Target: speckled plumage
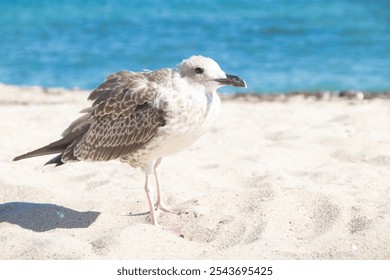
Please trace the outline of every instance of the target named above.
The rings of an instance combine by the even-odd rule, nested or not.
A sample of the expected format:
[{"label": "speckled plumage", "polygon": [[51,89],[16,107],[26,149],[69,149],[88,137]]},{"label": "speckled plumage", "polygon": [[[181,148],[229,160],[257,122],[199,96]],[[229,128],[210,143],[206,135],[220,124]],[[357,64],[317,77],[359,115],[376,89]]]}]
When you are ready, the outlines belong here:
[{"label": "speckled plumage", "polygon": [[[96,89],[91,93],[88,99],[94,101],[87,114],[71,125],[77,127],[88,125],[89,127],[82,138],[74,146],[67,149],[62,157],[63,162],[77,158],[77,160],[102,161],[117,159],[130,155],[142,147],[152,139],[156,134],[158,128],[165,125],[164,114],[165,102],[156,102],[160,97],[161,92],[158,84],[152,81],[148,80],[150,73],[138,73],[122,71],[111,75]],[[159,76],[168,79],[171,74],[168,69],[163,69],[155,72]],[[73,130],[71,126],[63,134],[64,137]]]},{"label": "speckled plumage", "polygon": [[245,82],[236,76],[226,75],[214,60],[200,56],[193,56],[172,69],[162,69],[155,71],[136,72],[122,71],[111,75],[89,95],[88,99],[93,102],[91,106],[81,111],[84,115],[73,122],[62,134],[63,138],[46,146],[15,158],[14,160],[55,153],[60,153],[46,164],[59,165],[74,161],[98,161],[119,160],[127,163],[134,167],[139,167],[143,168],[147,177],[145,186],[153,224],[157,223],[150,200],[148,185],[150,175],[155,174],[157,182],[158,199],[157,208],[169,211],[162,205],[160,189],[158,182],[158,168],[162,157],[173,154],[188,147],[207,131],[219,113],[220,100],[216,92],[217,88],[223,85],[245,86]]}]

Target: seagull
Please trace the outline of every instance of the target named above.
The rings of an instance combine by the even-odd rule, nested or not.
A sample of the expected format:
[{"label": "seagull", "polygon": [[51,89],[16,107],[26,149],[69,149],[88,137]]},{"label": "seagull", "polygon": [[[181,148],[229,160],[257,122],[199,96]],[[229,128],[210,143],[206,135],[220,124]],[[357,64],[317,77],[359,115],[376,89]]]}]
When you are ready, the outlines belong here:
[{"label": "seagull", "polygon": [[[206,132],[214,122],[220,110],[220,99],[217,93],[217,89],[223,86],[246,87],[245,81],[238,76],[226,74],[215,61],[210,58],[197,55],[184,60],[173,68],[165,68],[153,71],[134,72],[122,71],[109,75],[102,84],[90,93],[88,100],[93,101],[92,106],[81,111],[83,115],[71,123],[62,134],[61,139],[43,147],[14,158],[14,161],[43,155],[58,154],[44,165],[53,163],[56,167],[69,162],[86,161],[93,162],[100,161],[119,160],[135,168],[141,168],[145,174],[145,182],[144,189],[146,193],[151,223],[157,225],[157,217],[161,211],[175,213],[163,204],[160,180],[160,166],[162,158],[176,153],[187,148]],[[157,202],[153,205],[150,190],[152,175],[155,179],[157,196]]]}]

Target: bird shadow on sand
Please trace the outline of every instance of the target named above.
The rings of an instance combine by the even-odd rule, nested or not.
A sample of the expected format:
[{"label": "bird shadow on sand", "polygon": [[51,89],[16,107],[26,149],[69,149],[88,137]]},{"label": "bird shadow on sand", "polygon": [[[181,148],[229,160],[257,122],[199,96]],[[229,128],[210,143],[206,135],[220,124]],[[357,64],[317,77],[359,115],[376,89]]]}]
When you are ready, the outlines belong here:
[{"label": "bird shadow on sand", "polygon": [[84,212],[80,212],[64,207],[52,204],[45,204],[22,202],[11,202],[9,203],[0,204],[0,223],[6,222],[20,226],[20,227],[38,232],[43,232],[59,228],[87,228],[95,221],[100,214],[100,212],[94,212],[90,211]]}]

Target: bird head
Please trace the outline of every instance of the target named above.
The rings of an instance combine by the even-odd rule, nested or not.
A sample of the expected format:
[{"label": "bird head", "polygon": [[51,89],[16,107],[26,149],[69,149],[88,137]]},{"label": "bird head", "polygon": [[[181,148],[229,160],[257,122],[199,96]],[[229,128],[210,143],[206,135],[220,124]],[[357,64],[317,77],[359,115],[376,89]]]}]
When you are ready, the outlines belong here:
[{"label": "bird head", "polygon": [[220,87],[225,86],[246,87],[245,81],[239,77],[234,75],[226,74],[214,60],[206,57],[200,56],[191,56],[191,57],[182,61],[176,68],[181,77],[187,79],[188,83],[204,85],[209,91],[214,91]]}]

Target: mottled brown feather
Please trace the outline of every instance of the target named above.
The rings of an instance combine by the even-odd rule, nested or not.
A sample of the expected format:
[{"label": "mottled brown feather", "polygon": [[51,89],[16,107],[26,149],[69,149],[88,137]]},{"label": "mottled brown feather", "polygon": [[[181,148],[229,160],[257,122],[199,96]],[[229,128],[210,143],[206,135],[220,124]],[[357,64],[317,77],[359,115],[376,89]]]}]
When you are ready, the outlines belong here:
[{"label": "mottled brown feather", "polygon": [[111,75],[89,95],[88,99],[94,101],[90,110],[83,110],[86,114],[75,121],[64,131],[63,136],[75,131],[80,130],[88,126],[86,132],[70,144],[65,151],[62,157],[62,161],[66,162],[76,159],[80,160],[103,161],[120,158],[124,156],[128,156],[143,146],[151,140],[156,133],[158,128],[165,124],[164,115],[164,104],[158,104],[159,94],[159,87],[154,81],[165,78],[166,80],[170,75],[169,69],[163,69],[159,71],[138,73],[123,71]]},{"label": "mottled brown feather", "polygon": [[165,125],[166,104],[160,97],[160,87],[168,84],[172,73],[172,69],[162,69],[154,72],[144,72],[138,73],[123,71],[108,76],[105,81],[89,94],[88,100],[93,101],[92,106],[81,111],[84,115],[73,121],[63,133],[61,139],[43,147],[15,158],[16,160],[43,155],[60,153],[46,164],[60,165],[65,162],[83,160],[100,161],[123,158],[134,161],[132,154],[149,142],[157,132],[158,128]]}]

